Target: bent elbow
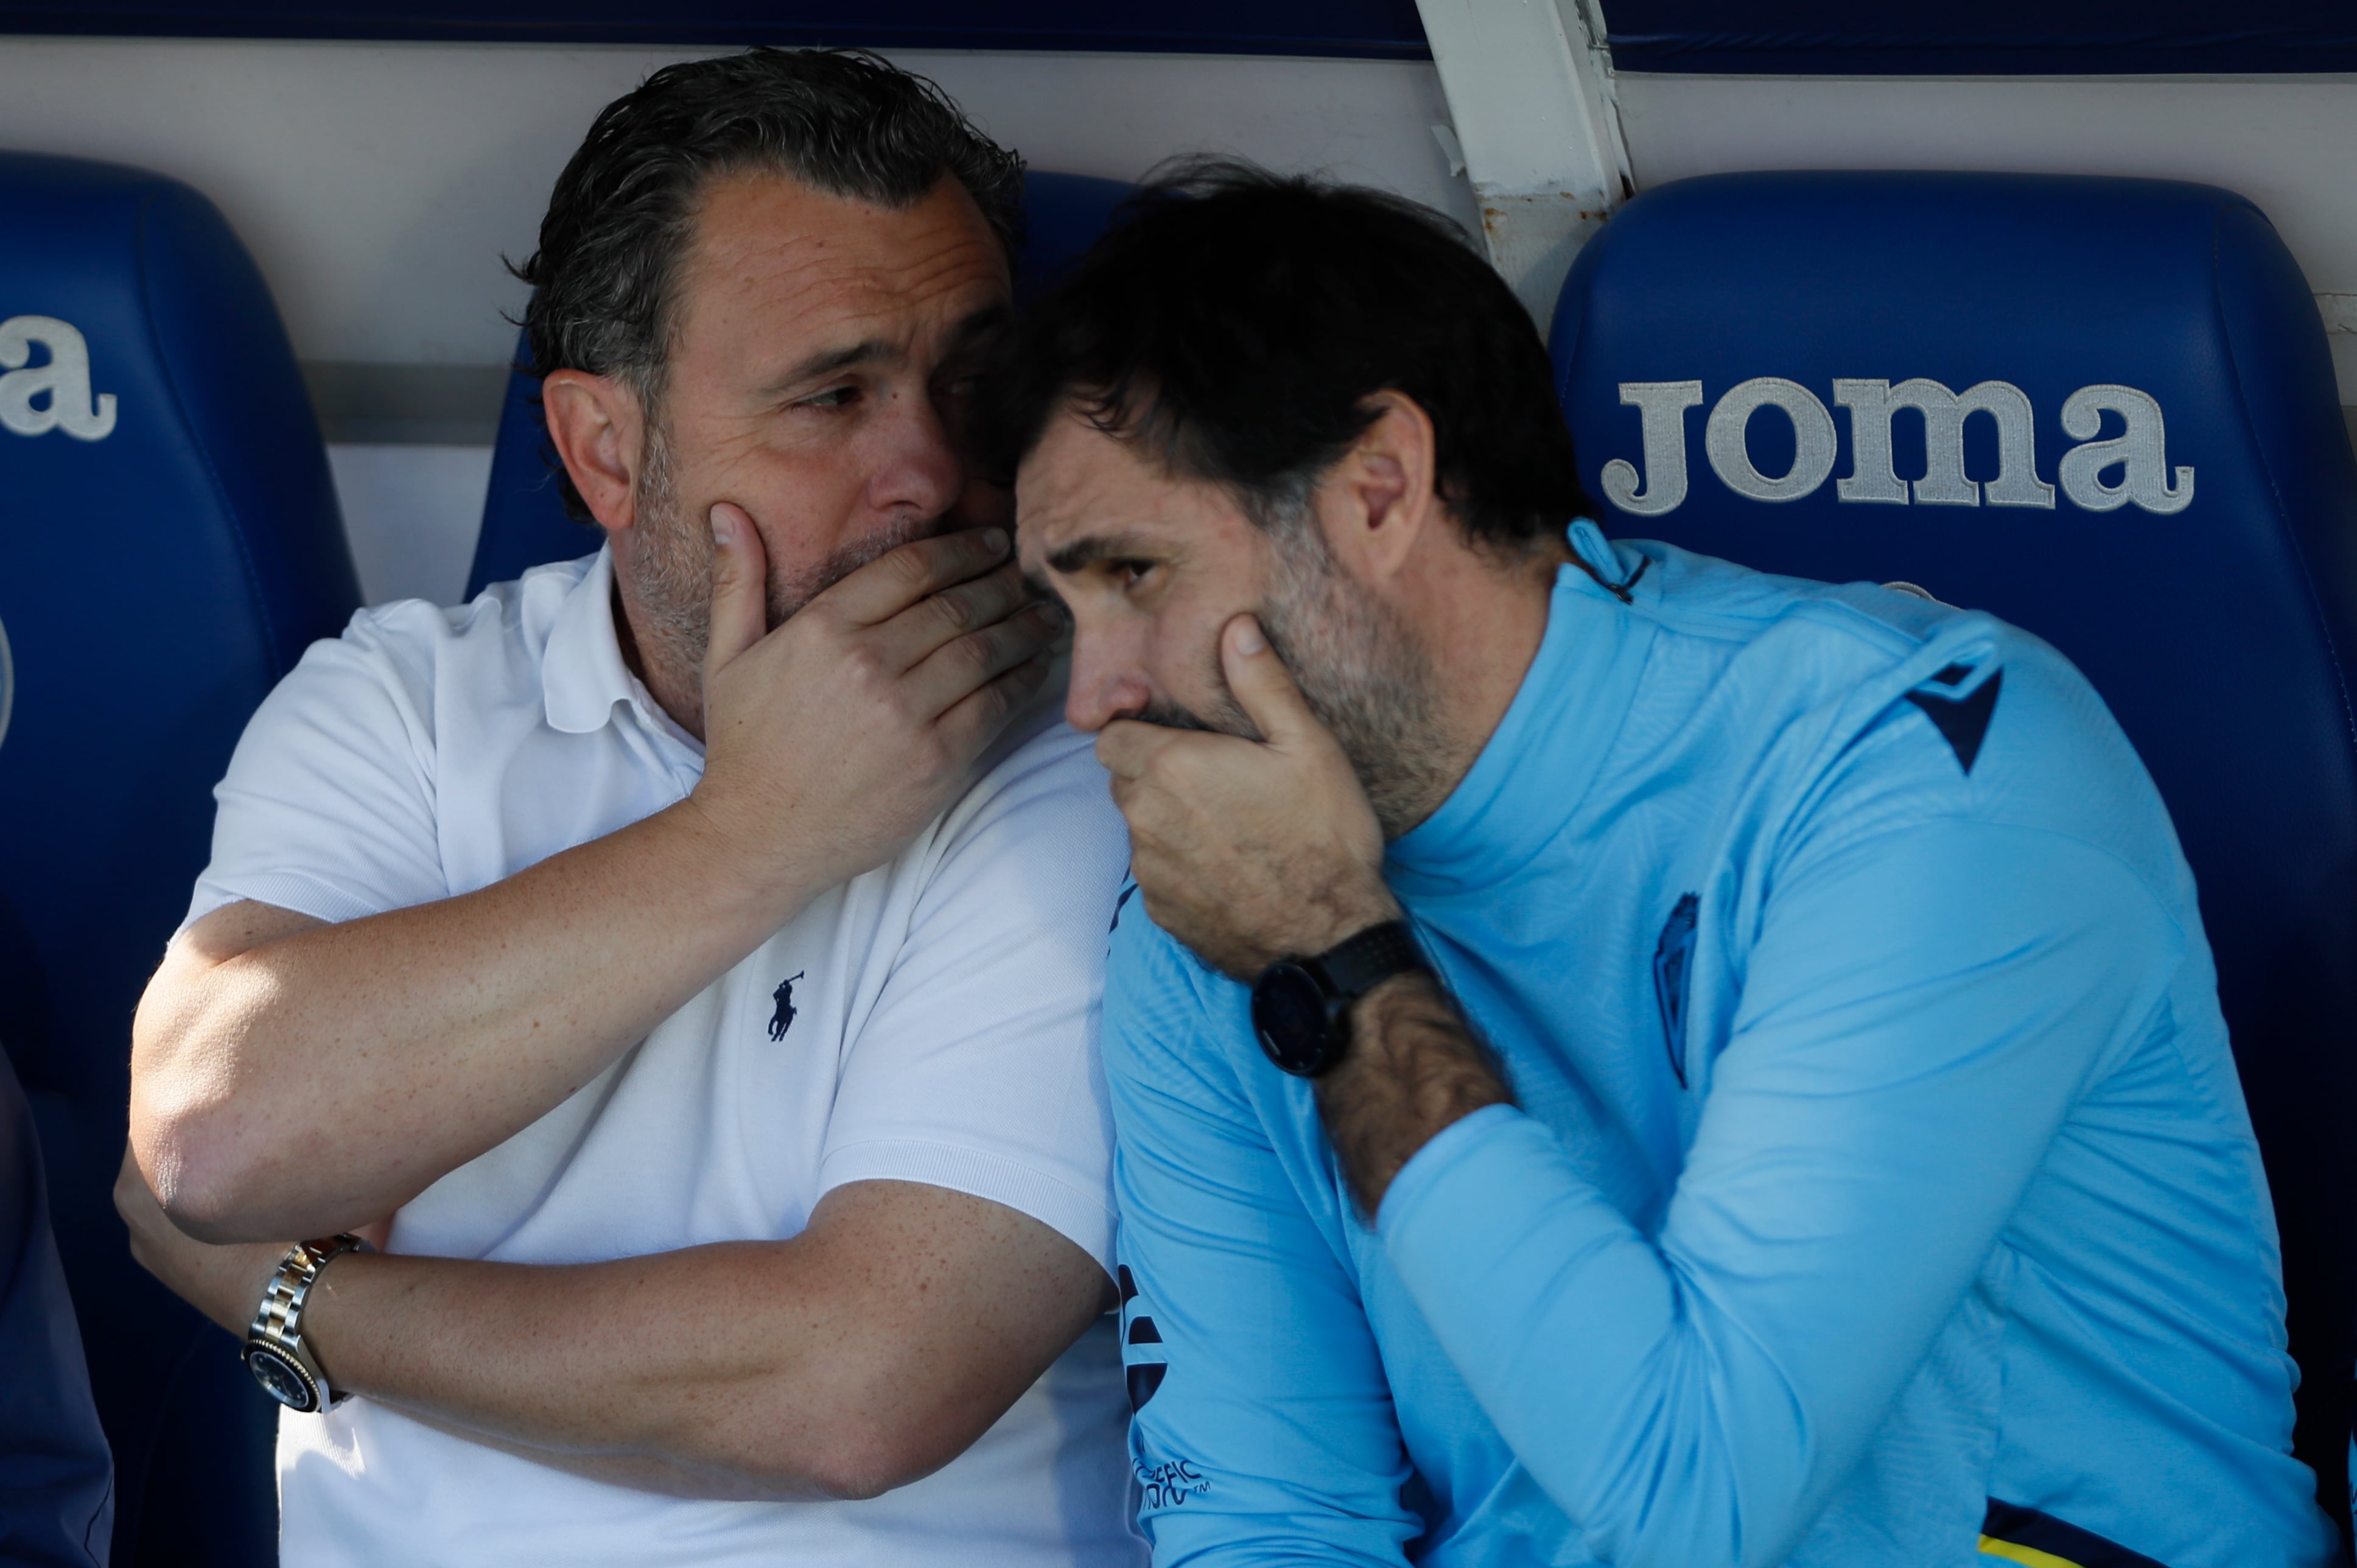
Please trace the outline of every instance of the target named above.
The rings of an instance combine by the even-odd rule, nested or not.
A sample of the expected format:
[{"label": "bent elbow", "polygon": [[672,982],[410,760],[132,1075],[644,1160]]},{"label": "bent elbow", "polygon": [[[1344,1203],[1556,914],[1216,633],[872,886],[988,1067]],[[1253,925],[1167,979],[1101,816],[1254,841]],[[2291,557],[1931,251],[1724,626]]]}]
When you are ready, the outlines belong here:
[{"label": "bent elbow", "polygon": [[792,1412],[766,1408],[746,1427],[728,1434],[707,1433],[705,1445],[717,1436],[726,1454],[716,1455],[725,1467],[748,1479],[760,1495],[776,1498],[815,1498],[837,1501],[865,1501],[931,1475],[963,1452],[979,1433],[951,1431],[935,1412],[894,1413],[892,1391],[876,1391],[867,1397],[797,1401]]},{"label": "bent elbow", "polygon": [[880,1496],[900,1483],[889,1477],[884,1469],[850,1460],[832,1458],[823,1461],[810,1478],[814,1488],[828,1501],[866,1501]]},{"label": "bent elbow", "polygon": [[896,1430],[890,1422],[865,1420],[840,1424],[813,1465],[812,1483],[826,1497],[834,1500],[868,1500],[928,1476],[955,1456],[955,1452],[940,1453],[940,1444],[923,1441],[924,1434]]},{"label": "bent elbow", "polygon": [[145,1116],[134,1124],[134,1155],[166,1216],[179,1231],[197,1240],[217,1244],[279,1240],[287,1232],[264,1203],[264,1162],[220,1112],[183,1112]]}]

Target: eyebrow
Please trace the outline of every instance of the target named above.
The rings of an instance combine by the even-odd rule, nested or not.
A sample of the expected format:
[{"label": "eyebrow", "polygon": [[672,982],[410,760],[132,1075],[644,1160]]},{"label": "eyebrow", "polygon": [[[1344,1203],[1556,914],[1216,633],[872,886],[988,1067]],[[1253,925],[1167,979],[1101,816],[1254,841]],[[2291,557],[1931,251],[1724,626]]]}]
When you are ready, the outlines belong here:
[{"label": "eyebrow", "polygon": [[[1044,564],[1059,575],[1073,575],[1100,561],[1131,558],[1147,553],[1147,547],[1138,534],[1117,532],[1088,537],[1067,545],[1047,556]],[[1034,569],[1024,574],[1026,581],[1035,593],[1062,601],[1063,596],[1045,574]]]},{"label": "eyebrow", "polygon": [[[805,358],[771,381],[763,391],[770,395],[777,395],[861,365],[890,360],[902,357],[900,346],[882,338],[867,338],[847,346],[821,351]],[[1001,302],[983,307],[963,319],[952,329],[950,357],[969,351],[1013,321],[1012,308]]]},{"label": "eyebrow", "polygon": [[804,359],[770,381],[765,391],[774,395],[834,374],[854,366],[896,357],[899,351],[897,346],[879,338],[870,338],[845,347],[823,350]]},{"label": "eyebrow", "polygon": [[993,335],[1011,326],[1015,320],[1011,305],[1001,302],[986,306],[972,313],[954,327],[951,332],[952,354],[969,351]]},{"label": "eyebrow", "polygon": [[1116,532],[1113,534],[1090,536],[1067,545],[1046,557],[1047,564],[1060,574],[1071,575],[1100,561],[1139,557],[1149,553],[1149,548],[1140,537],[1132,533]]}]

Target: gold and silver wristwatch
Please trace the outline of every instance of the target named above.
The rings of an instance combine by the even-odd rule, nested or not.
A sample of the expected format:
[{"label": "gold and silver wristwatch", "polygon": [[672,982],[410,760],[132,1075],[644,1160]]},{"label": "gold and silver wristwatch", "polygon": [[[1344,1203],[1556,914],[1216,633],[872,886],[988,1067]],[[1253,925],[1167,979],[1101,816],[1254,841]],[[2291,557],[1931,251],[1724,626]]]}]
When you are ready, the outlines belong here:
[{"label": "gold and silver wristwatch", "polygon": [[351,1234],[339,1234],[327,1239],[296,1243],[285,1254],[264,1294],[244,1344],[242,1359],[264,1391],[290,1409],[304,1413],[321,1412],[343,1397],[332,1391],[316,1357],[304,1343],[300,1320],[309,1291],[328,1262],[348,1251],[366,1249],[366,1243]]}]

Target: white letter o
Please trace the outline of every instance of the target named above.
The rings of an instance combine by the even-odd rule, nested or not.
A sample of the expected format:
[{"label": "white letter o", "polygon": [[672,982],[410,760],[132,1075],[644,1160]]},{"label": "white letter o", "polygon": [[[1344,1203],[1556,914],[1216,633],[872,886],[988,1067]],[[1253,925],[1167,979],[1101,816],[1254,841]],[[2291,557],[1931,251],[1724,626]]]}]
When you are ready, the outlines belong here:
[{"label": "white letter o", "polygon": [[[1760,377],[1737,384],[1721,398],[1708,416],[1705,435],[1705,450],[1713,469],[1728,489],[1748,499],[1767,502],[1792,501],[1813,493],[1830,475],[1836,460],[1837,438],[1834,420],[1823,403],[1805,386],[1783,378]],[[1749,459],[1744,435],[1751,414],[1762,406],[1776,406],[1790,418],[1795,435],[1795,457],[1790,472],[1773,479],[1760,473]]]}]

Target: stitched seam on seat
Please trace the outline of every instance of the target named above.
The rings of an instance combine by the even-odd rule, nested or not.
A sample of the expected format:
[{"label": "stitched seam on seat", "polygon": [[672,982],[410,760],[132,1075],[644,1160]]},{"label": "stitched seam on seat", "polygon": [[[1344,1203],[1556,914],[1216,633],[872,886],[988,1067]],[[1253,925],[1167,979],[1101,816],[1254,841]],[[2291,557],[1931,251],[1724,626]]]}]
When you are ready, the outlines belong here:
[{"label": "stitched seam on seat", "polygon": [[2315,573],[2304,550],[2265,446],[2252,422],[2249,399],[2233,335],[2229,327],[2223,302],[2220,261],[2222,218],[2221,209],[2213,210],[2212,224],[2212,280],[2213,314],[2233,378],[2241,423],[2274,499],[2279,531],[2298,570],[2313,624],[2330,658],[2331,670],[2343,711],[2345,738],[2349,741],[2352,756],[2357,756],[2357,708],[2353,708],[2339,646],[2332,634],[2331,618],[2318,590]]},{"label": "stitched seam on seat", "polygon": [[141,305],[150,341],[182,429],[186,433],[226,519],[248,586],[254,611],[263,627],[273,682],[292,667],[293,660],[281,646],[280,634],[261,582],[246,525],[214,463],[209,446],[199,438],[172,360],[163,353],[150,281],[147,227],[150,209],[160,197],[154,189],[142,197],[135,231]]}]

